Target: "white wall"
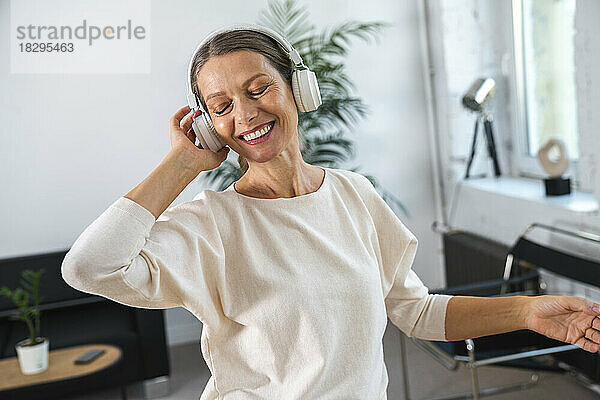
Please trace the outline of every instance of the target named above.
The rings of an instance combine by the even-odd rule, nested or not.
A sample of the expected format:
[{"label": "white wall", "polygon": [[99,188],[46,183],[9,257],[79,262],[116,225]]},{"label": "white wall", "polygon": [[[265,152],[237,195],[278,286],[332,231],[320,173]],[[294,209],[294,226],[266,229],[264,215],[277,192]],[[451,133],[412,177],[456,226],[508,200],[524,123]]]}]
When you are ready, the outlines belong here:
[{"label": "white wall", "polygon": [[[439,0],[428,1],[428,11],[430,15],[429,38],[432,51],[431,62],[434,73],[433,79],[436,102],[437,137],[440,146],[443,192],[445,200],[445,212],[449,215],[457,180],[464,176],[472,140],[475,115],[464,108],[461,103],[462,96],[478,77],[492,77],[496,82],[496,93],[490,108],[493,119],[495,140],[502,174],[513,174],[511,164],[513,113],[513,106],[510,89],[510,72],[506,67],[510,65],[511,27],[510,1],[490,2],[483,0],[457,0],[450,2]],[[483,127],[480,126],[475,157],[470,172],[471,176],[482,174],[492,175],[492,169],[483,137]],[[454,199],[455,203],[461,199]]]},{"label": "white wall", "polygon": [[[148,175],[169,151],[169,117],[185,103],[185,74],[191,52],[206,33],[224,24],[254,21],[267,1],[179,1],[151,1],[152,73],[147,75],[103,74],[36,75],[10,74],[9,57],[0,57],[0,132],[4,145],[0,147],[2,206],[0,210],[0,258],[67,249],[87,225],[120,196],[126,193]],[[428,228],[434,218],[433,186],[427,137],[426,112],[420,50],[417,3],[391,0],[363,1],[311,1],[305,1],[318,28],[351,19],[366,21],[387,21],[395,25],[385,32],[379,45],[368,45],[356,40],[349,62],[349,75],[356,82],[357,92],[373,110],[370,117],[358,127],[352,137],[358,142],[358,163],[367,172],[379,177],[382,184],[404,202],[412,215],[411,220],[400,216],[421,241],[414,269],[431,288],[443,285],[439,238]],[[169,343],[198,339],[199,330],[184,310],[174,309],[166,312]],[[0,0],[0,54],[9,55],[9,0]],[[194,181],[173,203],[188,201],[203,187]]]},{"label": "white wall", "polygon": [[600,17],[600,2],[593,0],[578,0],[576,12],[575,63],[579,113],[578,113],[580,165],[579,172],[582,182],[596,190],[596,197],[600,200],[600,172],[598,168],[600,164],[600,140],[598,140],[598,128],[600,124],[600,114],[597,110],[600,105],[600,53],[598,49],[598,21]]}]

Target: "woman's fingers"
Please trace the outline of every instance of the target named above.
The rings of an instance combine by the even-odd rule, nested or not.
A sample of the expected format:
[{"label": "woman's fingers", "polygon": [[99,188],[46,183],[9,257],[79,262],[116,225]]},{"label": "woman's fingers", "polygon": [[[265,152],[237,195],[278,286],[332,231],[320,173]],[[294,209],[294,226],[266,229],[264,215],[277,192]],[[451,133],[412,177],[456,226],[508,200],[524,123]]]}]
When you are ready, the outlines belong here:
[{"label": "woman's fingers", "polygon": [[597,330],[593,328],[587,328],[585,332],[585,338],[586,338],[597,343],[600,343],[600,331]]},{"label": "woman's fingers", "polygon": [[582,337],[575,343],[574,342],[575,345],[581,348],[586,351],[594,353],[600,350],[600,345]]},{"label": "woman's fingers", "polygon": [[174,129],[180,128],[180,124],[182,119],[190,112],[190,108],[188,104],[178,110],[171,118],[170,121],[171,129],[176,128]]},{"label": "woman's fingers", "polygon": [[194,112],[190,113],[191,109],[189,106],[183,106],[170,118],[172,147],[177,142],[177,138],[181,132],[199,149],[204,149],[200,143],[196,144],[197,136],[192,126],[194,119],[202,114],[202,111],[198,110]]},{"label": "woman's fingers", "polygon": [[189,113],[190,109],[188,105],[178,110],[175,115],[171,119],[171,128],[173,132],[176,128],[181,129],[185,135],[191,142],[195,144],[196,138],[195,132],[194,132],[192,127],[193,119],[193,113]]},{"label": "woman's fingers", "polygon": [[192,125],[193,121],[192,115],[191,113],[185,117],[181,122],[180,125],[182,129],[184,132],[188,132]]}]

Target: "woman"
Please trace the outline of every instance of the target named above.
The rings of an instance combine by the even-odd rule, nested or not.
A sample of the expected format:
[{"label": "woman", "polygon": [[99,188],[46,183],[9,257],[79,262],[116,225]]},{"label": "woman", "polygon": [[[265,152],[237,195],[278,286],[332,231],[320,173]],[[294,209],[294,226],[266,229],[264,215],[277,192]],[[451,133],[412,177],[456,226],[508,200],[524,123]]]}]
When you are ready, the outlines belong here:
[{"label": "woman", "polygon": [[[388,318],[408,335],[433,340],[461,340],[526,328],[595,353],[600,345],[599,305],[578,297],[553,296],[496,298],[431,295],[411,268],[418,240],[391,211],[367,179],[353,172],[310,165],[303,161],[298,144],[298,116],[291,83],[292,65],[279,43],[259,32],[239,30],[218,35],[200,49],[194,65],[195,88],[226,148],[215,152],[197,146],[189,107],[180,108],[171,119],[171,150],[149,177],[114,203],[81,234],[65,258],[62,269],[64,281],[78,290],[107,297],[123,304],[150,309],[185,307],[203,322],[202,352],[212,375],[200,399],[234,398],[311,399],[315,398],[386,399],[388,377],[383,358],[382,338]],[[169,205],[200,172],[216,168],[226,159],[229,148],[237,152],[246,173],[223,192],[203,191],[193,200],[168,209]],[[252,132],[263,139],[247,140]]]}]

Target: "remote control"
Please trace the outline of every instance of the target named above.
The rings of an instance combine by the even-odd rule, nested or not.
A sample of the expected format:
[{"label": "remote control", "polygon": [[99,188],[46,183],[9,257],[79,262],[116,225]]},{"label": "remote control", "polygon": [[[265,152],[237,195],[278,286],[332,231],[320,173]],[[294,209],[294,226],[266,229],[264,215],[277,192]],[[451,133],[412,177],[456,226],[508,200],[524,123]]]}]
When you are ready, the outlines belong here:
[{"label": "remote control", "polygon": [[81,356],[74,361],[75,364],[87,364],[99,357],[101,355],[105,353],[105,349],[94,349],[96,350],[91,350]]}]

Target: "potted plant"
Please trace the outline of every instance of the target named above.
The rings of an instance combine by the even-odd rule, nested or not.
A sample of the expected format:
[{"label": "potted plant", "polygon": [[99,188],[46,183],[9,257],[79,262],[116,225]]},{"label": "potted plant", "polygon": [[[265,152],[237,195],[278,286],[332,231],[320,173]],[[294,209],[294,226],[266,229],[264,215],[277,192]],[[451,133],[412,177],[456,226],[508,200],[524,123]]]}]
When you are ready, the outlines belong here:
[{"label": "potted plant", "polygon": [[[29,331],[29,337],[19,342],[15,346],[20,367],[23,374],[29,375],[39,373],[45,371],[48,367],[49,340],[45,337],[40,337],[40,316],[39,305],[42,299],[40,295],[40,282],[44,269],[33,271],[28,269],[23,271],[22,276],[21,285],[23,286],[12,291],[7,287],[3,285],[0,289],[0,295],[9,298],[18,307],[19,311],[9,317],[12,320],[18,320],[26,323]],[[33,303],[30,307],[30,299]]]}]

